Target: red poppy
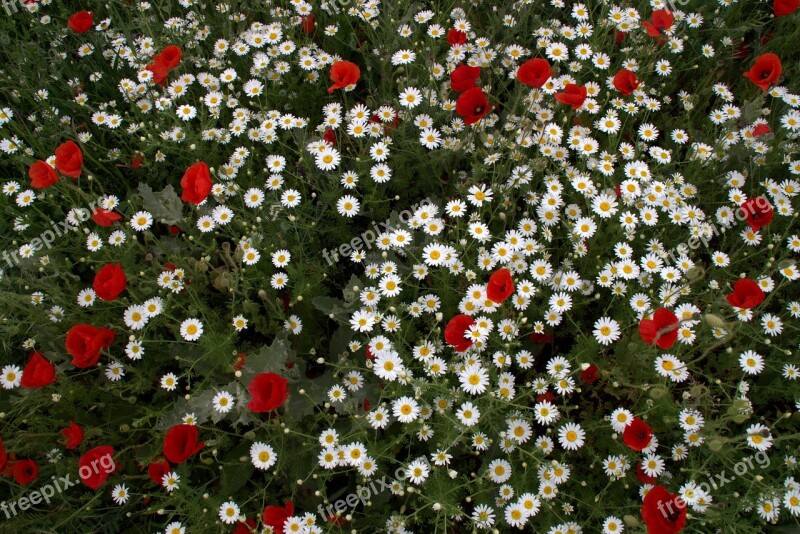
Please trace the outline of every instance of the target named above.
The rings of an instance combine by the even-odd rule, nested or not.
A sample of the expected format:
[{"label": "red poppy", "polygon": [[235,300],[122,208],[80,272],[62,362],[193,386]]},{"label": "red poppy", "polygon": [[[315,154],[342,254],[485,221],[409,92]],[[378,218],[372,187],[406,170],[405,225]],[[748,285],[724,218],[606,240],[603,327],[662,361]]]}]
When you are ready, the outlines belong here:
[{"label": "red poppy", "polygon": [[67,352],[73,357],[72,364],[79,368],[87,368],[96,364],[99,359],[100,351],[107,348],[113,343],[115,336],[114,331],[106,328],[98,328],[88,324],[79,324],[71,327],[66,336],[65,345]]},{"label": "red poppy", "polygon": [[106,445],[96,447],[86,452],[79,460],[79,477],[86,486],[93,490],[97,490],[106,480],[115,467],[113,459],[114,451],[111,446]]},{"label": "red poppy", "polygon": [[55,153],[56,158],[55,163],[56,169],[62,174],[72,178],[76,178],[80,176],[82,169],[83,159],[83,155],[81,150],[77,144],[70,140],[63,143],[56,148]]},{"label": "red poppy", "polygon": [[163,447],[163,454],[169,461],[175,464],[181,464],[198,452],[205,446],[204,442],[198,442],[198,430],[196,426],[185,424],[177,424],[170,428],[165,435]]},{"label": "red poppy", "polygon": [[138,170],[144,163],[144,161],[145,161],[143,156],[136,154],[138,155],[134,155],[131,159],[131,166],[134,170]]},{"label": "red poppy", "polygon": [[613,83],[615,88],[624,95],[628,95],[637,89],[640,83],[635,74],[631,71],[627,69],[622,69],[614,76]]},{"label": "red poppy", "polygon": [[451,74],[451,90],[458,92],[463,92],[476,86],[476,82],[480,76],[481,71],[481,67],[474,67],[464,64],[457,66]]},{"label": "red poppy", "polygon": [[165,65],[161,63],[154,62],[154,63],[149,64],[144,68],[152,73],[152,80],[154,84],[161,85],[165,85],[167,77],[169,73],[169,69]]},{"label": "red poppy", "polygon": [[446,342],[450,345],[454,347],[457,352],[462,352],[467,350],[474,342],[466,335],[466,331],[475,324],[474,319],[464,314],[460,314],[453,317],[446,326],[444,334]]},{"label": "red poppy", "polygon": [[765,298],[765,294],[758,283],[750,279],[744,278],[736,281],[733,288],[733,292],[725,297],[730,305],[742,309],[750,309],[762,303]]},{"label": "red poppy", "polygon": [[287,386],[288,382],[285,378],[275,373],[260,373],[254,377],[247,389],[252,397],[247,406],[251,411],[260,413],[274,410],[281,406],[287,398],[288,394]]},{"label": "red poppy", "polygon": [[20,383],[22,387],[29,388],[40,388],[48,385],[52,383],[56,380],[55,366],[50,362],[39,352],[33,352],[23,371]]},{"label": "red poppy", "polygon": [[515,290],[514,284],[511,275],[510,270],[506,268],[501,268],[491,275],[487,285],[487,294],[488,298],[496,303],[501,303],[513,294]]},{"label": "red poppy", "polygon": [[627,36],[627,32],[619,31],[615,31],[615,44],[619,45],[620,44],[624,41]]},{"label": "red poppy", "polygon": [[750,227],[755,232],[768,225],[773,220],[773,210],[769,201],[763,197],[756,197],[746,200],[740,207],[740,209]]},{"label": "red poppy", "polygon": [[169,70],[176,68],[180,63],[182,56],[182,50],[177,45],[169,45],[163,49],[160,53],[154,56],[154,62],[161,65]]},{"label": "red poppy", "polygon": [[646,448],[651,442],[653,435],[652,430],[649,425],[639,418],[635,417],[630,424],[625,427],[623,434],[623,440],[628,447],[637,452]]},{"label": "red poppy", "polygon": [[287,519],[293,515],[294,515],[294,507],[291,500],[287,500],[284,507],[274,506],[273,505],[265,507],[262,514],[262,521],[266,526],[270,526],[276,534],[284,534],[284,525]]},{"label": "red poppy", "polygon": [[212,183],[208,167],[206,163],[201,161],[189,167],[185,172],[181,180],[180,184],[183,189],[181,197],[183,201],[192,203],[196,205],[202,203],[208,196],[212,188]]},{"label": "red poppy", "polygon": [[98,297],[105,301],[113,301],[125,290],[127,282],[125,273],[120,263],[114,264],[109,263],[102,267],[96,274],[93,284],[93,288]]},{"label": "red poppy", "polygon": [[540,58],[534,58],[523,63],[518,69],[516,75],[517,80],[528,86],[536,88],[541,88],[551,78],[552,74],[551,67],[547,60]]},{"label": "red poppy", "polygon": [[644,319],[640,321],[639,328],[640,337],[645,343],[650,344],[655,343],[660,349],[668,349],[677,341],[679,321],[676,315],[666,308],[659,308],[654,313],[652,319]]},{"label": "red poppy", "polygon": [[35,480],[38,475],[39,469],[35,461],[28,459],[14,461],[13,468],[13,475],[15,480],[18,484],[25,485],[29,484]]},{"label": "red poppy", "polygon": [[450,29],[448,32],[446,37],[448,42],[451,46],[462,45],[467,42],[467,33],[454,29]]},{"label": "red poppy", "polygon": [[466,124],[468,125],[476,123],[490,111],[488,100],[481,88],[473,87],[460,94],[456,102],[456,113],[464,118]]},{"label": "red poppy", "polygon": [[753,137],[758,137],[772,133],[768,124],[762,123],[758,123],[754,128],[752,133]]},{"label": "red poppy", "polygon": [[360,70],[357,64],[347,61],[338,61],[332,64],[330,72],[330,78],[334,83],[328,89],[328,93],[331,93],[335,90],[347,87],[351,85],[356,84],[360,77]]},{"label": "red poppy", "polygon": [[598,366],[594,364],[590,364],[586,369],[582,370],[580,374],[582,381],[588,384],[593,384],[599,380],[600,376],[600,370]]},{"label": "red poppy", "polygon": [[148,475],[152,482],[158,486],[162,486],[162,480],[164,475],[171,471],[171,467],[168,461],[163,458],[161,458],[150,463],[148,467]]},{"label": "red poppy", "polygon": [[786,16],[792,13],[797,10],[799,5],[800,5],[800,1],[796,0],[774,0],[773,9],[775,17],[779,17]]},{"label": "red poppy", "polygon": [[257,531],[257,526],[255,520],[251,518],[247,518],[243,521],[238,522],[237,528],[233,531],[233,534],[250,534]]},{"label": "red poppy", "polygon": [[32,164],[29,168],[28,174],[31,180],[31,187],[38,189],[46,188],[60,181],[57,172],[46,161],[38,160]]},{"label": "red poppy", "polygon": [[333,145],[336,143],[337,139],[335,131],[331,128],[327,128],[323,134],[322,138],[327,144]]},{"label": "red poppy", "polygon": [[668,10],[664,9],[660,9],[653,12],[651,16],[651,21],[643,21],[642,24],[645,28],[649,36],[658,38],[672,27],[674,20],[674,15]]},{"label": "red poppy", "polygon": [[93,16],[92,12],[86,11],[79,11],[70,16],[68,20],[68,27],[74,32],[78,34],[82,34],[90,30],[93,25]]},{"label": "red poppy", "polygon": [[313,13],[306,15],[301,17],[301,27],[303,32],[308,35],[313,34],[315,30],[315,18]]},{"label": "red poppy", "polygon": [[765,92],[769,89],[769,86],[777,82],[782,72],[782,67],[780,59],[775,53],[767,53],[758,56],[752,68],[743,75],[749,79]]},{"label": "red poppy", "polygon": [[83,440],[84,432],[81,427],[72,421],[70,421],[70,426],[60,431],[60,432],[67,440],[65,446],[65,448],[69,450],[77,448]]},{"label": "red poppy", "polygon": [[112,226],[115,222],[122,219],[121,215],[110,210],[99,208],[93,212],[92,217],[93,221],[100,226],[104,227],[108,227]]},{"label": "red poppy", "polygon": [[587,96],[587,88],[584,86],[579,86],[575,84],[567,84],[563,92],[559,92],[555,94],[556,100],[561,103],[571,105],[572,109],[575,110],[579,109],[583,104]]},{"label": "red poppy", "polygon": [[638,480],[643,484],[649,484],[653,485],[657,482],[657,477],[653,477],[646,474],[643,469],[641,461],[637,461],[636,468],[636,475]]},{"label": "red poppy", "polygon": [[641,515],[646,526],[648,534],[675,534],[684,528],[686,521],[686,503],[677,495],[672,494],[660,485],[651,489],[644,498],[641,510]]}]

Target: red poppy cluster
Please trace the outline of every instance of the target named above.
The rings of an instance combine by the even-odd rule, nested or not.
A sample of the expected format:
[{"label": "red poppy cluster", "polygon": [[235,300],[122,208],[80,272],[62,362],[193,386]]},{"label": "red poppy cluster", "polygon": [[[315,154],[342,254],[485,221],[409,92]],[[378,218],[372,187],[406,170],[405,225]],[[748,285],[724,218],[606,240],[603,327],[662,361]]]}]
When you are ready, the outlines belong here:
[{"label": "red poppy cluster", "polygon": [[76,179],[81,175],[83,162],[83,153],[79,146],[70,140],[58,146],[55,151],[55,169],[45,161],[39,160],[30,165],[28,172],[29,177],[31,180],[31,187],[38,189],[46,188],[58,182],[59,178],[56,170],[63,175]]}]

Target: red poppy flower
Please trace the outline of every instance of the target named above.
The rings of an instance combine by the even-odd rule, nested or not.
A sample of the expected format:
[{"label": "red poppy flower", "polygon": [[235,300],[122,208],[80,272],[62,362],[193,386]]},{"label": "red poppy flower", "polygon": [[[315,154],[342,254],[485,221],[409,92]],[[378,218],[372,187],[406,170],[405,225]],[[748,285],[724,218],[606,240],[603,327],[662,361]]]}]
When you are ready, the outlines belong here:
[{"label": "red poppy flower", "polygon": [[287,519],[293,515],[294,515],[294,507],[291,500],[287,500],[284,507],[276,506],[268,506],[263,510],[262,517],[263,524],[272,528],[276,534],[284,534],[284,525]]},{"label": "red poppy flower", "polygon": [[58,182],[59,178],[55,170],[46,161],[38,160],[32,164],[29,168],[28,174],[31,180],[31,187],[38,189],[46,188]]},{"label": "red poppy flower", "polygon": [[763,123],[759,123],[754,128],[752,133],[753,137],[758,137],[772,133],[768,124]]},{"label": "red poppy flower", "polygon": [[106,210],[101,208],[98,208],[93,212],[92,217],[93,221],[100,226],[104,227],[108,227],[112,226],[115,222],[122,219],[121,215],[110,210]]},{"label": "red poppy flower", "polygon": [[649,425],[639,418],[635,417],[630,424],[625,427],[623,434],[623,440],[628,447],[637,452],[646,448],[651,442],[653,435],[652,430]]},{"label": "red poppy flower", "polygon": [[628,95],[637,89],[640,83],[635,74],[631,71],[627,69],[622,69],[614,76],[613,83],[615,88],[624,95]]},{"label": "red poppy flower", "polygon": [[686,504],[676,495],[669,493],[664,486],[659,485],[651,489],[644,498],[641,510],[641,515],[646,526],[648,534],[675,534],[684,528],[686,521]]},{"label": "red poppy flower", "polygon": [[29,388],[40,388],[48,385],[52,383],[56,380],[55,366],[50,362],[39,352],[33,352],[23,371],[22,377],[20,383],[22,387]]},{"label": "red poppy flower", "polygon": [[733,288],[733,292],[725,297],[730,305],[742,309],[750,309],[762,303],[765,299],[765,295],[758,283],[750,279],[744,278],[736,281]]},{"label": "red poppy flower", "polygon": [[93,284],[93,288],[98,297],[105,301],[113,301],[125,290],[127,281],[125,273],[120,263],[114,264],[109,263],[102,267],[96,274]]},{"label": "red poppy flower", "polygon": [[458,92],[463,92],[476,86],[476,82],[480,76],[481,71],[481,67],[474,67],[464,64],[457,66],[451,74],[451,90]]},{"label": "red poppy flower", "polygon": [[649,36],[659,38],[664,33],[671,28],[674,22],[674,15],[668,10],[664,9],[660,9],[653,12],[651,16],[651,21],[643,21],[642,24],[645,28]]},{"label": "red poppy flower", "polygon": [[555,94],[555,98],[559,103],[571,105],[572,109],[575,110],[579,109],[583,104],[587,96],[587,88],[584,86],[579,86],[575,84],[567,84],[563,92],[559,92]]},{"label": "red poppy flower", "polygon": [[86,11],[79,11],[70,16],[68,20],[68,27],[74,32],[78,34],[82,34],[90,30],[93,25],[93,16],[92,12]]},{"label": "red poppy flower", "polygon": [[777,82],[782,72],[782,67],[780,59],[775,53],[767,53],[758,56],[752,68],[743,75],[749,79],[755,84],[761,88],[764,92],[768,90],[769,86]]},{"label": "red poppy flower", "polygon": [[590,364],[586,369],[582,370],[580,374],[582,381],[588,384],[592,384],[598,381],[600,377],[600,370],[598,366],[594,364]]},{"label": "red poppy flower", "polygon": [[63,143],[56,148],[55,153],[56,158],[55,163],[56,169],[62,174],[72,178],[76,178],[80,176],[82,169],[83,159],[83,155],[81,150],[77,144],[70,140]]},{"label": "red poppy flower", "polygon": [[467,33],[454,29],[450,29],[448,32],[446,37],[448,42],[451,46],[462,45],[467,42]]},{"label": "red poppy flower", "polygon": [[768,225],[773,220],[773,210],[769,201],[763,197],[756,197],[746,200],[740,207],[740,209],[750,227],[755,232]]},{"label": "red poppy flower", "polygon": [[456,102],[456,113],[462,117],[467,125],[473,124],[477,122],[482,118],[491,110],[486,96],[480,88],[474,87],[463,92],[459,96]]},{"label": "red poppy flower", "polygon": [[275,373],[260,373],[254,377],[247,389],[252,397],[247,406],[251,411],[260,413],[274,410],[281,406],[287,398],[288,394],[287,386],[288,382],[285,378]]},{"label": "red poppy flower", "polygon": [[154,84],[161,85],[165,85],[167,77],[169,73],[169,69],[162,63],[155,62],[150,64],[146,65],[145,69],[152,72],[152,80]]},{"label": "red poppy flower", "polygon": [[79,477],[86,486],[93,490],[97,490],[106,480],[115,467],[113,459],[114,451],[111,446],[106,445],[96,447],[86,452],[79,460]]},{"label": "red poppy flower", "polygon": [[473,343],[472,339],[466,336],[466,332],[476,322],[472,318],[464,314],[460,314],[453,317],[446,326],[444,334],[446,342],[450,345],[454,347],[457,352],[462,352],[467,350]]},{"label": "red poppy flower", "polygon": [[677,341],[679,321],[676,315],[666,308],[659,308],[654,313],[652,319],[644,319],[640,321],[639,328],[640,337],[645,343],[650,344],[655,343],[660,349],[668,349]]},{"label": "red poppy flower", "polygon": [[148,467],[148,475],[152,482],[158,486],[162,486],[162,480],[164,475],[171,471],[171,467],[168,461],[163,458],[161,458],[150,463]]},{"label": "red poppy flower", "polygon": [[516,75],[517,80],[528,86],[536,88],[541,88],[551,78],[552,74],[551,67],[547,60],[540,58],[534,58],[523,63],[518,69]]},{"label": "red poppy flower", "polygon": [[636,476],[639,481],[643,484],[649,484],[653,485],[657,482],[657,477],[653,477],[646,474],[643,469],[641,461],[637,461],[636,468]]},{"label": "red poppy flower", "polygon": [[181,180],[180,184],[183,189],[181,197],[183,201],[192,203],[197,205],[203,202],[208,196],[212,188],[212,183],[208,167],[206,163],[201,161],[189,167],[185,172]]},{"label": "red poppy flower", "polygon": [[70,426],[60,431],[60,432],[67,440],[65,446],[65,448],[69,450],[77,448],[83,440],[84,432],[81,427],[72,421],[70,421]]},{"label": "red poppy flower", "polygon": [[180,63],[182,56],[182,50],[177,45],[169,45],[163,49],[160,53],[154,56],[154,62],[161,65],[169,70],[176,68]]},{"label": "red poppy flower", "polygon": [[196,426],[185,424],[177,424],[170,428],[165,435],[163,447],[163,454],[169,461],[175,464],[181,464],[198,452],[205,446],[204,442],[198,442],[198,430]]},{"label": "red poppy flower", "polygon": [[331,128],[327,128],[323,134],[322,138],[327,144],[333,145],[336,143],[337,139],[335,131]]},{"label": "red poppy flower", "polygon": [[113,343],[115,336],[114,331],[106,328],[98,328],[88,324],[79,324],[71,327],[66,336],[65,345],[67,352],[73,357],[72,364],[79,368],[87,368],[96,364],[99,359],[100,351],[107,348]]},{"label": "red poppy flower", "polygon": [[305,15],[301,17],[301,27],[303,32],[308,35],[313,34],[315,30],[315,18],[312,12],[311,14]]},{"label": "red poppy flower", "polygon": [[357,83],[360,78],[360,70],[357,64],[347,61],[336,61],[332,66],[330,72],[330,78],[334,83],[328,89],[328,93],[332,93],[336,89],[344,88]]},{"label": "red poppy flower", "polygon": [[13,475],[15,480],[18,484],[25,485],[29,484],[35,480],[38,475],[39,469],[35,461],[28,459],[14,461],[13,468]]},{"label": "red poppy flower", "polygon": [[798,0],[775,0],[773,4],[773,8],[774,14],[777,17],[787,16],[797,10],[800,3]]},{"label": "red poppy flower", "polygon": [[251,518],[247,518],[242,521],[238,522],[237,528],[233,531],[233,534],[250,534],[257,531],[257,526],[255,520]]},{"label": "red poppy flower", "polygon": [[487,285],[487,295],[489,299],[496,303],[501,303],[513,294],[515,290],[514,284],[511,275],[510,270],[506,268],[501,268],[491,275]]}]

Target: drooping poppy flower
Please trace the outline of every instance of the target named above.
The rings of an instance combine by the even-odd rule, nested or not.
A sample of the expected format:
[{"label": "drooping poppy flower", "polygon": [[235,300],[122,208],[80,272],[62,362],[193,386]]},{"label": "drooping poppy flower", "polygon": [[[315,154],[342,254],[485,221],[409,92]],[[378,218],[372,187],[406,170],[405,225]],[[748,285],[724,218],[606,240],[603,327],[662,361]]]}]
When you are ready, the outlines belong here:
[{"label": "drooping poppy flower", "polygon": [[57,147],[55,151],[56,158],[55,163],[56,168],[61,174],[73,178],[77,178],[81,175],[83,160],[83,154],[79,146],[70,139]]},{"label": "drooping poppy flower", "polygon": [[487,285],[487,295],[489,299],[496,303],[501,303],[513,294],[515,290],[514,284],[511,275],[510,270],[506,268],[501,268],[491,275]]},{"label": "drooping poppy flower", "polygon": [[315,29],[315,18],[312,12],[309,14],[301,17],[301,29],[306,35],[310,35],[314,33]]},{"label": "drooping poppy flower", "polygon": [[92,220],[100,226],[104,227],[108,227],[112,226],[115,222],[122,219],[121,215],[113,211],[100,208],[97,208],[92,215]]},{"label": "drooping poppy flower", "polygon": [[476,86],[460,94],[456,102],[456,113],[462,117],[468,126],[477,122],[487,114],[490,110],[488,99],[482,90]]},{"label": "drooping poppy flower", "polygon": [[66,336],[65,343],[66,350],[72,357],[72,364],[79,368],[86,368],[95,365],[99,359],[100,351],[109,347],[114,341],[115,335],[114,331],[106,328],[98,328],[88,324],[79,324],[73,326],[68,332]]},{"label": "drooping poppy flower", "polygon": [[742,309],[750,309],[755,307],[762,303],[765,299],[765,294],[757,282],[747,278],[743,278],[736,281],[733,288],[733,292],[727,295],[726,299],[731,306]]},{"label": "drooping poppy flower", "polygon": [[55,170],[46,162],[42,160],[39,160],[30,165],[28,173],[31,180],[31,187],[38,189],[42,189],[51,186],[59,181],[59,177]]},{"label": "drooping poppy flower", "polygon": [[33,352],[24,369],[21,380],[20,385],[26,388],[40,388],[48,385],[52,383],[56,380],[55,366],[50,362],[39,352]]},{"label": "drooping poppy flower", "polygon": [[27,485],[34,481],[38,475],[39,469],[35,461],[31,459],[24,459],[20,460],[15,460],[13,464],[13,475],[16,482],[21,485]]},{"label": "drooping poppy flower", "polygon": [[587,368],[582,370],[580,374],[582,381],[588,384],[593,384],[600,379],[600,370],[598,366],[594,364],[590,364]]},{"label": "drooping poppy flower", "polygon": [[474,67],[464,64],[457,66],[451,74],[451,90],[458,92],[463,92],[476,86],[476,82],[480,76],[481,71],[481,67]]},{"label": "drooping poppy flower", "polygon": [[646,448],[651,442],[653,435],[652,430],[648,424],[638,417],[634,417],[631,423],[625,427],[623,434],[623,440],[628,447],[637,452]]},{"label": "drooping poppy flower", "polygon": [[105,301],[113,301],[126,289],[127,279],[125,273],[120,263],[114,264],[109,263],[102,267],[96,274],[93,283],[93,288],[98,297]]},{"label": "drooping poppy flower", "polygon": [[741,212],[744,216],[746,221],[754,232],[759,231],[762,227],[766,226],[772,221],[774,213],[770,203],[765,197],[756,197],[748,199],[740,207]]},{"label": "drooping poppy flower", "polygon": [[68,26],[74,33],[81,34],[85,33],[91,29],[93,25],[93,12],[83,10],[75,13],[68,18]]},{"label": "drooping poppy flower", "polygon": [[456,352],[465,352],[474,342],[466,335],[466,331],[475,324],[475,320],[467,315],[460,314],[453,317],[448,323],[445,328],[444,336],[447,343],[455,348]]},{"label": "drooping poppy flower", "polygon": [[542,58],[535,58],[527,61],[520,65],[517,71],[516,76],[517,80],[528,86],[536,88],[541,88],[552,76],[552,72],[551,67],[548,61]]},{"label": "drooping poppy flower", "polygon": [[201,203],[207,198],[211,191],[213,185],[211,179],[208,167],[206,163],[201,161],[190,166],[185,172],[181,180],[180,184],[183,189],[181,197],[182,200],[196,205]]},{"label": "drooping poppy flower", "polygon": [[639,331],[641,339],[647,344],[651,344],[655,343],[660,349],[667,349],[671,347],[677,339],[678,333],[679,319],[674,313],[665,308],[659,308],[654,313],[652,319],[641,319],[639,326]]},{"label": "drooping poppy flower", "polygon": [[450,29],[448,32],[446,37],[448,42],[451,46],[464,45],[467,41],[467,34],[459,30],[454,29]]},{"label": "drooping poppy flower", "polygon": [[60,432],[66,439],[65,448],[69,450],[77,448],[83,440],[84,432],[81,427],[72,421],[70,421],[70,426],[61,430]]},{"label": "drooping poppy flower", "polygon": [[659,9],[652,13],[650,21],[644,21],[641,23],[645,28],[649,36],[657,38],[661,38],[672,26],[674,22],[674,15],[669,10],[663,9]]},{"label": "drooping poppy flower", "polygon": [[148,467],[148,476],[153,483],[159,486],[162,485],[163,476],[172,470],[170,464],[165,458],[160,458],[150,463]]},{"label": "drooping poppy flower", "polygon": [[774,0],[773,6],[773,10],[775,17],[780,17],[789,15],[798,9],[800,5],[800,0]]},{"label": "drooping poppy flower", "polygon": [[585,86],[581,86],[574,84],[567,84],[565,87],[563,92],[559,92],[554,95],[556,100],[560,103],[570,105],[574,111],[579,109],[585,101],[587,96],[587,89]]},{"label": "drooping poppy flower", "polygon": [[86,486],[93,490],[97,490],[107,479],[116,466],[113,459],[114,451],[111,446],[106,445],[96,447],[86,452],[79,460],[79,477]]},{"label": "drooping poppy flower", "polygon": [[782,72],[782,67],[780,59],[775,53],[767,53],[758,56],[752,68],[743,75],[759,87],[765,92],[769,89],[769,86],[777,82]]},{"label": "drooping poppy flower", "polygon": [[286,500],[284,507],[270,505],[265,508],[262,513],[262,522],[267,526],[271,527],[276,534],[284,534],[284,525],[287,519],[293,515],[294,515],[294,507],[291,500]]},{"label": "drooping poppy flower", "polygon": [[323,134],[322,138],[327,144],[334,145],[337,141],[335,130],[331,128],[327,128]]},{"label": "drooping poppy flower", "polygon": [[357,83],[360,78],[360,68],[354,63],[347,61],[336,61],[332,66],[330,72],[330,78],[333,83],[327,90],[329,94],[338,89],[344,88]]},{"label": "drooping poppy flower", "polygon": [[637,89],[640,83],[635,74],[631,71],[627,69],[622,69],[617,72],[613,79],[614,87],[621,93],[627,96]]},{"label": "drooping poppy flower", "polygon": [[165,435],[162,454],[172,463],[180,465],[202,449],[206,443],[198,442],[199,434],[196,425],[178,424],[170,428]]},{"label": "drooping poppy flower", "polygon": [[679,496],[668,492],[664,486],[659,485],[651,489],[644,498],[641,510],[641,515],[646,526],[648,534],[675,534],[684,528],[686,521],[686,504]]},{"label": "drooping poppy flower", "polygon": [[280,375],[275,373],[260,373],[254,377],[248,387],[251,398],[247,406],[251,411],[259,413],[272,411],[280,407],[286,401],[288,394],[287,385],[288,383],[286,379]]}]

